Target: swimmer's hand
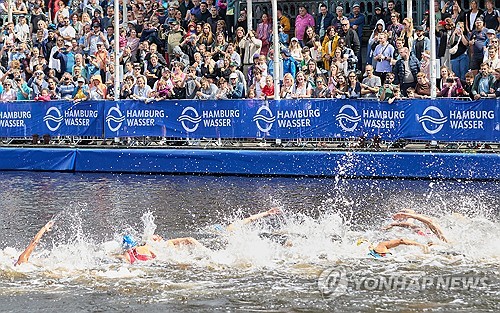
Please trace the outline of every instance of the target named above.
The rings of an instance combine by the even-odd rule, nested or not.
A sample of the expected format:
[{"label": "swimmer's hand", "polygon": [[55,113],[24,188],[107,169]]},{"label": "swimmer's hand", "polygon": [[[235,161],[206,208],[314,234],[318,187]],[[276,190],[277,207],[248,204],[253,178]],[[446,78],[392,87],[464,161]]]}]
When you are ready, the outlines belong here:
[{"label": "swimmer's hand", "polygon": [[160,242],[164,240],[165,239],[161,236],[156,234],[154,234],[151,239],[156,242]]},{"label": "swimmer's hand", "polygon": [[272,208],[267,211],[266,210],[266,214],[269,216],[270,215],[274,215],[284,213],[278,208]]},{"label": "swimmer's hand", "polygon": [[47,222],[47,223],[44,227],[45,231],[49,231],[47,232],[51,231],[54,224],[54,221],[50,220],[52,221]]}]

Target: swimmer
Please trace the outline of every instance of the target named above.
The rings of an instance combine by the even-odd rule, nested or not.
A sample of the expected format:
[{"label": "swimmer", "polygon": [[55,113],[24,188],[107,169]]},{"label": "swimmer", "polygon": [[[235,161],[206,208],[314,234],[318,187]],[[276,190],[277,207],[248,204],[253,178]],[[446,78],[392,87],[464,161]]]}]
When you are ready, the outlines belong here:
[{"label": "swimmer", "polygon": [[421,222],[427,226],[430,231],[435,234],[437,238],[447,243],[449,242],[444,235],[439,225],[430,218],[424,215],[415,213],[415,211],[410,209],[405,209],[393,215],[393,219],[399,220],[383,228],[386,230],[390,229],[393,227],[401,227],[408,228],[412,230],[421,235],[427,235],[426,229],[414,224],[413,221],[417,220]]},{"label": "swimmer", "polygon": [[15,264],[15,266],[20,265],[29,261],[29,258],[37,244],[38,244],[45,232],[51,231],[52,226],[54,225],[54,221],[50,220],[46,225],[42,227],[31,241],[27,247],[21,254]]},{"label": "swimmer", "polygon": [[272,208],[270,209],[250,216],[244,219],[236,221],[227,226],[226,229],[228,231],[233,231],[239,227],[251,223],[268,216],[280,214],[283,212],[278,208]]},{"label": "swimmer", "polygon": [[[125,250],[123,254],[118,256],[118,258],[123,259],[132,264],[138,261],[146,261],[151,260],[156,258],[156,255],[153,251],[151,246],[147,244],[139,245],[138,244],[131,235],[124,235],[122,245]],[[179,247],[184,245],[203,246],[197,240],[191,237],[178,238],[167,240],[166,241],[159,235],[153,235],[152,240],[156,242],[165,242],[167,247]]]},{"label": "swimmer", "polygon": [[393,254],[388,250],[398,246],[403,245],[411,245],[421,247],[424,253],[429,253],[429,246],[432,244],[425,245],[412,240],[400,238],[401,239],[396,239],[385,241],[380,242],[375,246],[367,241],[366,239],[359,239],[357,243],[358,246],[365,242],[369,243],[369,252],[368,254],[376,258],[386,257],[388,254]]}]

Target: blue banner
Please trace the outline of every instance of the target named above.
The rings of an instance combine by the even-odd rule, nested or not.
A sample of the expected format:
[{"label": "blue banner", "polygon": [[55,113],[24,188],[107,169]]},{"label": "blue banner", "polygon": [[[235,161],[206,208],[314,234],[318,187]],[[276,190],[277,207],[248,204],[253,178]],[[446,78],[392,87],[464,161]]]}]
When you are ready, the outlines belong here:
[{"label": "blue banner", "polygon": [[103,131],[103,108],[104,102],[91,101],[75,103],[68,101],[50,101],[46,102],[13,102],[0,106],[0,137],[28,137],[34,134],[48,134],[52,136],[81,136],[102,137]]},{"label": "blue banner", "polygon": [[312,99],[267,101],[266,100],[242,100],[199,101],[193,100],[146,102],[131,100],[117,101],[89,101],[77,103],[65,101],[35,102],[11,102],[0,106],[0,137],[26,137],[35,134],[49,134],[53,136],[88,136],[101,138],[154,136],[177,138],[262,138],[274,139],[370,137],[378,136],[383,140],[411,139],[451,141],[500,141],[500,100],[488,99],[476,101],[458,101],[451,99],[435,99],[403,100],[392,103],[362,100]]}]

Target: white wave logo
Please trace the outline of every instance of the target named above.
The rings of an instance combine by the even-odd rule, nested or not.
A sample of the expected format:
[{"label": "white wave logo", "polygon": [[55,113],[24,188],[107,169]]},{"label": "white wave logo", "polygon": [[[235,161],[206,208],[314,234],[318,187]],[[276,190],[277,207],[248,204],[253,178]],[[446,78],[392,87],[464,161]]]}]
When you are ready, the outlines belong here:
[{"label": "white wave logo", "polygon": [[119,130],[122,126],[123,121],[124,123],[125,117],[120,110],[118,105],[117,105],[110,108],[106,116],[106,120],[108,127],[110,131],[115,132]]},{"label": "white wave logo", "polygon": [[[424,111],[422,116],[416,115],[418,122],[422,124],[423,129],[429,134],[435,134],[442,130],[443,126],[443,124],[447,122],[447,117],[445,117],[442,111],[438,108],[434,106],[428,106]],[[429,111],[433,111],[437,113],[439,117],[440,118],[437,118],[427,114]],[[438,126],[433,129],[428,128],[426,122],[432,123],[433,124]]]},{"label": "white wave logo", "polygon": [[[262,132],[266,133],[270,131],[276,119],[273,115],[272,111],[266,106],[261,106],[257,111],[255,116],[254,116],[252,120],[256,122],[256,125],[258,129]],[[261,126],[260,122],[264,122],[265,123],[265,127]],[[267,114],[261,114],[262,110],[263,111],[267,112]]]},{"label": "white wave logo", "polygon": [[[358,113],[356,109],[351,105],[345,105],[340,108],[340,109],[337,115],[336,114],[336,119],[338,122],[340,126],[344,131],[351,132],[355,130],[357,126],[361,119],[361,117]],[[348,110],[352,111],[352,115],[347,114],[342,112],[346,111],[344,110]],[[348,123],[353,123],[351,127],[346,126],[345,121],[350,122]]]},{"label": "white wave logo", "polygon": [[[199,115],[196,109],[192,107],[187,107],[185,108],[184,108],[181,114],[177,120],[180,121],[184,129],[188,132],[195,132],[199,126],[199,122],[200,123],[202,119]],[[187,112],[192,112],[192,114],[187,114]],[[193,123],[192,127],[188,126]],[[188,124],[185,122],[187,122],[190,124]]]},{"label": "white wave logo", "polygon": [[45,116],[44,116],[43,120],[46,124],[47,128],[51,131],[57,131],[61,125],[62,121],[63,121],[63,117],[60,111],[57,107],[50,107],[47,111]]}]

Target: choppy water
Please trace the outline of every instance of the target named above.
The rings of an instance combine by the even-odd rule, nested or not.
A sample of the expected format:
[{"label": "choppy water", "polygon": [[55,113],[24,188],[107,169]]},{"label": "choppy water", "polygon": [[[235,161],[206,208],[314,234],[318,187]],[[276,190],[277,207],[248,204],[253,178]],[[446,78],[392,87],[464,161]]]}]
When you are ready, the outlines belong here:
[{"label": "choppy water", "polygon": [[[1,173],[0,181],[0,311],[79,312],[111,311],[180,312],[262,311],[267,312],[348,312],[405,311],[494,312],[500,310],[499,266],[500,262],[500,182],[309,179],[111,175],[105,174]],[[390,216],[401,208],[411,208],[435,217],[452,243],[434,246],[428,255],[416,247],[397,247],[391,257],[380,260],[368,257],[366,245],[356,246],[356,240],[362,237],[375,241],[403,237],[423,242],[439,240],[420,236],[405,230],[382,231],[381,227],[390,222]],[[121,236],[129,232],[140,238],[155,232],[167,238],[190,236],[199,239],[206,248],[167,249],[159,244],[152,243],[158,258],[153,261],[130,265],[121,262],[112,256],[120,251]],[[230,233],[218,233],[212,225],[223,224],[273,206],[279,206],[284,213]],[[44,237],[27,264],[14,268],[14,261],[36,232],[52,217],[57,221],[54,230]],[[318,277],[324,271],[343,270],[350,278],[344,293],[328,275],[327,284],[318,286]],[[366,278],[379,282],[391,277],[417,280],[413,287],[392,286],[389,290],[367,283]],[[460,280],[465,278],[483,280],[466,290]],[[446,279],[459,280],[456,284],[444,283]],[[355,280],[366,282],[356,289]],[[423,281],[435,283],[425,287]]]}]

